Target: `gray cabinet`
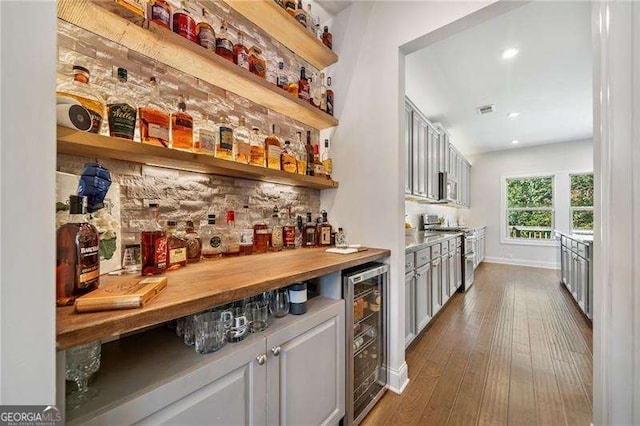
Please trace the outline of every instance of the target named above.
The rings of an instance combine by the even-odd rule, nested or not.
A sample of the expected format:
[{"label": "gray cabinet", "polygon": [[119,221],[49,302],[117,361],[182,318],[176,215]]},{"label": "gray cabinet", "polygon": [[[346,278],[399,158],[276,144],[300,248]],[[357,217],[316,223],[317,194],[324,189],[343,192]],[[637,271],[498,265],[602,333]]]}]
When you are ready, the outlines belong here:
[{"label": "gray cabinet", "polygon": [[431,299],[432,309],[432,316],[436,314],[441,308],[443,304],[442,299],[441,291],[442,287],[442,275],[441,258],[437,257],[431,261],[431,275],[432,295]]},{"label": "gray cabinet", "polygon": [[415,306],[416,328],[418,333],[424,329],[431,319],[431,264],[427,262],[427,264],[417,269],[415,279]]},{"label": "gray cabinet", "polygon": [[405,113],[404,117],[405,125],[405,139],[404,137],[405,149],[404,153],[405,157],[405,194],[412,194],[412,178],[413,174],[412,149],[412,109],[405,103]]},{"label": "gray cabinet", "polygon": [[462,250],[460,245],[457,245],[455,255],[455,280],[456,284],[455,285],[456,289],[460,288],[462,284],[463,277],[462,276],[462,261],[463,263],[462,254]]},{"label": "gray cabinet", "polygon": [[429,126],[426,120],[414,111],[412,115],[412,190],[414,195],[425,197],[429,197],[428,176],[429,136]]},{"label": "gray cabinet", "polygon": [[449,253],[449,264],[448,262],[449,270],[448,278],[449,282],[449,296],[453,295],[456,291],[458,287],[457,288],[456,265],[456,253],[455,249]]},{"label": "gray cabinet", "polygon": [[587,318],[592,319],[593,295],[593,267],[591,258],[592,254],[592,244],[563,234],[558,234],[560,239],[561,280]]},{"label": "gray cabinet", "polygon": [[444,306],[449,299],[450,295],[449,282],[450,260],[448,252],[442,253],[441,262],[441,282],[440,280],[441,292],[442,306]]},{"label": "gray cabinet", "polygon": [[415,339],[416,335],[415,310],[415,275],[414,271],[405,274],[405,348]]}]

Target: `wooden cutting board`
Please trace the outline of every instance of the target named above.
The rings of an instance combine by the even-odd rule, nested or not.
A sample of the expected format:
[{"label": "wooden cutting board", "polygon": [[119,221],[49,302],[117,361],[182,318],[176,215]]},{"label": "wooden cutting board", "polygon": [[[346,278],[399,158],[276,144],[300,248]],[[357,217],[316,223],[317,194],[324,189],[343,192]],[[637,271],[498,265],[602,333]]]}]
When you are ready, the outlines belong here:
[{"label": "wooden cutting board", "polygon": [[167,285],[167,277],[149,277],[136,282],[122,282],[109,284],[79,298],[75,302],[75,309],[78,313],[114,310],[140,308],[158,295]]}]

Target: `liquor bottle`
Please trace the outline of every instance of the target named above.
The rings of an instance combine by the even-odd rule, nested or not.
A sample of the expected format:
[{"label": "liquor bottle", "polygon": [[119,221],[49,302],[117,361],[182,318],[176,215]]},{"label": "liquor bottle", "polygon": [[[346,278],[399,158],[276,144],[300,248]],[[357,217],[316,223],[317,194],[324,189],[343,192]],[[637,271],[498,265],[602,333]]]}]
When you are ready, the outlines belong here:
[{"label": "liquor bottle", "polygon": [[277,135],[277,128],[276,124],[272,124],[272,132],[265,140],[266,161],[267,167],[272,169],[281,170],[281,153],[282,149],[280,139]]},{"label": "liquor bottle", "polygon": [[268,51],[265,56],[266,56],[266,81],[275,85],[277,85],[278,62],[275,60],[273,52]]},{"label": "liquor bottle", "polygon": [[249,50],[249,70],[253,73],[264,79],[266,78],[266,64],[265,60],[262,56],[262,50],[256,46],[252,46]]},{"label": "liquor bottle", "polygon": [[307,15],[304,9],[302,2],[302,0],[298,0],[297,4],[297,8],[295,13],[295,17],[298,22],[305,28],[307,27]]},{"label": "liquor bottle", "polygon": [[185,239],[180,236],[177,231],[177,222],[172,220],[167,222],[167,255],[168,263],[167,270],[175,270],[187,265],[187,245]]},{"label": "liquor bottle", "polygon": [[149,4],[147,14],[149,21],[164,27],[171,30],[171,26],[172,8],[169,2],[162,0],[152,0]]},{"label": "liquor bottle", "polygon": [[315,21],[312,16],[312,7],[311,3],[307,3],[306,8],[306,23],[307,23],[306,27],[311,33],[315,33],[315,28],[316,24]]},{"label": "liquor bottle", "polygon": [[324,72],[320,73],[320,103],[319,107],[322,111],[326,112],[327,110],[327,93],[326,80]]},{"label": "liquor bottle", "polygon": [[331,115],[333,116],[334,114],[334,93],[332,89],[331,88],[331,77],[327,78],[326,100],[326,112]]},{"label": "liquor bottle", "polygon": [[250,160],[251,146],[250,137],[250,133],[247,127],[245,126],[246,122],[244,117],[239,117],[239,125],[233,132],[233,157],[234,161],[244,164],[248,164]]},{"label": "liquor bottle", "polygon": [[305,175],[307,166],[306,155],[306,150],[303,142],[302,141],[302,132],[298,131],[296,133],[295,146],[293,147],[295,154],[296,158],[297,172],[299,174]]},{"label": "liquor bottle", "polygon": [[262,217],[258,222],[254,224],[253,229],[253,252],[258,254],[267,252],[271,244],[271,235],[268,224],[264,220]]},{"label": "liquor bottle", "polygon": [[135,132],[137,114],[137,110],[133,99],[128,95],[131,91],[127,83],[127,70],[121,67],[117,69],[117,78],[118,82],[114,91],[114,95],[108,99],[107,108],[109,135],[113,137],[118,137],[133,140]]},{"label": "liquor bottle", "polygon": [[234,63],[242,68],[249,70],[250,68],[249,58],[249,54],[248,50],[244,44],[244,33],[240,31],[237,36],[237,42],[233,48],[233,59]]},{"label": "liquor bottle", "polygon": [[311,132],[307,130],[307,142],[305,146],[306,156],[306,175],[310,176],[314,176],[315,172],[314,165],[314,152],[313,147],[311,143]]},{"label": "liquor bottle", "polygon": [[222,257],[224,252],[223,240],[225,232],[225,228],[216,224],[216,214],[209,214],[208,217],[206,226],[202,227],[201,231],[202,239],[202,255],[205,259],[218,258]]},{"label": "liquor bottle", "polygon": [[284,8],[284,0],[275,0],[275,1],[280,7]]},{"label": "liquor bottle", "polygon": [[310,89],[308,80],[306,74],[305,67],[301,67],[300,74],[300,78],[298,82],[298,97],[304,101],[309,102],[310,100]]},{"label": "liquor bottle", "polygon": [[279,60],[278,65],[278,69],[277,73],[276,82],[277,86],[285,90],[289,89],[288,88],[288,80],[286,72],[284,70],[284,62]]},{"label": "liquor bottle", "polygon": [[97,229],[89,223],[86,216],[87,210],[87,197],[73,195],[69,196],[69,222],[57,228],[56,286],[56,305],[61,306],[72,305],[76,298],[98,288],[100,275],[99,236]]},{"label": "liquor bottle", "polygon": [[139,107],[139,113],[138,111],[141,140],[142,143],[166,147],[170,147],[170,115],[161,109],[162,101],[160,96],[160,92],[156,77],[150,77],[150,95],[146,107]]},{"label": "liquor bottle", "polygon": [[330,49],[332,49],[332,35],[328,30],[328,26],[324,26],[324,31],[322,37],[322,43]]},{"label": "liquor bottle", "polygon": [[296,4],[295,0],[286,0],[284,1],[285,9],[292,17],[295,17],[296,13]]},{"label": "liquor bottle", "polygon": [[321,27],[320,24],[320,18],[319,15],[317,21],[316,19],[315,30],[315,35],[317,39],[321,42],[322,42],[322,36],[323,32]]},{"label": "liquor bottle", "polygon": [[281,218],[280,219],[279,209],[275,206],[272,213],[270,226],[271,230],[271,247],[273,251],[281,251],[284,246],[284,231]]},{"label": "liquor bottle", "polygon": [[198,37],[196,34],[196,25],[195,21],[191,15],[187,8],[187,1],[182,0],[181,3],[181,8],[173,13],[173,31],[183,37],[193,42],[197,43],[199,42]]},{"label": "liquor bottle", "polygon": [[181,94],[178,100],[178,110],[171,114],[171,140],[172,148],[187,151],[193,151],[193,117],[185,111],[187,110],[185,99]]},{"label": "liquor bottle", "polygon": [[317,232],[316,227],[312,220],[312,213],[308,211],[307,216],[307,222],[304,227],[303,238],[303,247],[307,248],[311,247],[315,247],[317,244]]},{"label": "liquor bottle", "polygon": [[100,133],[105,112],[105,105],[103,97],[90,84],[90,73],[88,69],[78,65],[73,65],[73,80],[64,83],[59,86],[56,94],[58,98],[66,98],[68,99],[63,101],[58,99],[58,104],[63,103],[69,103],[69,100],[74,103],[80,103],[83,107],[87,109],[91,117],[92,124],[88,132],[96,133]]},{"label": "liquor bottle", "polygon": [[142,231],[141,238],[142,245],[141,249],[142,259],[142,275],[155,275],[163,273],[167,267],[167,238],[166,231],[160,226],[158,221],[159,209],[159,204],[150,203],[149,206],[149,224],[148,228]]},{"label": "liquor bottle", "polygon": [[299,88],[298,83],[297,81],[293,81],[288,84],[287,89],[288,93],[292,96],[297,98],[299,94]]},{"label": "liquor bottle", "polygon": [[244,205],[240,220],[239,227],[240,228],[239,235],[239,249],[240,255],[248,255],[252,254],[253,250],[254,240],[253,242],[254,232],[249,209],[248,205]]},{"label": "liquor bottle", "polygon": [[220,115],[219,122],[216,127],[218,135],[216,141],[214,157],[227,160],[233,160],[233,145],[234,141],[233,136],[233,129],[230,127],[228,119],[226,115]]},{"label": "liquor bottle", "polygon": [[233,210],[228,210],[226,214],[227,228],[224,235],[223,240],[223,256],[227,257],[238,256],[240,253],[240,234],[236,227],[235,222],[235,215]]},{"label": "liquor bottle", "polygon": [[229,61],[234,62],[233,45],[228,36],[227,27],[226,21],[223,20],[221,23],[220,29],[217,34],[216,41],[216,53]]},{"label": "liquor bottle", "polygon": [[297,173],[297,162],[294,151],[291,147],[289,139],[284,142],[284,147],[282,151],[281,158],[281,170],[291,173]]},{"label": "liquor bottle", "polygon": [[208,11],[204,8],[202,8],[202,13],[203,21],[199,22],[196,26],[196,32],[199,44],[203,47],[209,50],[215,51],[216,46],[216,42],[215,31],[212,25],[207,22],[208,15],[210,15]]},{"label": "liquor bottle", "polygon": [[296,226],[291,214],[291,206],[288,209],[288,216],[284,223],[283,230],[283,242],[284,248],[288,249],[292,249],[296,247]]},{"label": "liquor bottle", "polygon": [[194,140],[194,152],[201,154],[214,155],[215,153],[215,149],[219,135],[215,125],[207,114],[203,114],[203,118],[197,132],[197,136]]},{"label": "liquor bottle", "polygon": [[312,80],[310,82],[310,102],[315,108],[320,108],[321,104],[322,96],[321,97],[322,91],[322,84],[321,79],[318,75],[314,73]]},{"label": "liquor bottle", "polygon": [[330,155],[329,143],[329,139],[325,139],[324,144],[324,149],[322,155],[321,161],[323,166],[325,175],[329,179],[331,179],[332,169],[332,159]]},{"label": "liquor bottle", "polygon": [[327,216],[328,215],[326,211],[322,209],[321,213],[322,217],[321,222],[319,227],[318,238],[318,246],[330,246],[331,242],[332,226],[329,224]]},{"label": "liquor bottle", "polygon": [[260,131],[258,127],[253,127],[250,137],[250,159],[249,164],[256,166],[265,167],[265,155],[264,140],[260,134]]},{"label": "liquor bottle", "polygon": [[326,175],[323,164],[322,163],[320,159],[319,150],[319,146],[317,145],[313,145],[314,159],[313,167],[314,169],[314,176],[323,177],[327,176]]},{"label": "liquor bottle", "polygon": [[335,236],[335,246],[339,248],[342,248],[347,247],[346,238],[346,236],[343,230],[343,228],[339,227],[337,232]]},{"label": "liquor bottle", "polygon": [[202,241],[199,234],[195,231],[194,222],[189,220],[186,227],[185,234],[187,253],[187,263],[196,263],[200,261],[202,256]]}]

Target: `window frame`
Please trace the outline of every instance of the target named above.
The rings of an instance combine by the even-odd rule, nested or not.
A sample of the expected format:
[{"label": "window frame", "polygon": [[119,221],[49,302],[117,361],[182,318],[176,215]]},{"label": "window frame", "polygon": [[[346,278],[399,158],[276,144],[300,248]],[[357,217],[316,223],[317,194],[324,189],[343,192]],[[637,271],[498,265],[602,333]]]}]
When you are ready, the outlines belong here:
[{"label": "window frame", "polygon": [[[593,216],[594,209],[594,205],[588,206],[577,206],[575,207],[571,205],[571,178],[574,176],[592,175],[595,179],[595,175],[593,171],[589,172],[571,172],[568,174],[569,178],[569,183],[568,194],[569,198],[568,202],[569,208],[569,228],[571,233],[593,233],[593,228],[590,230],[578,229],[574,228],[573,223],[573,211],[591,211]],[[595,181],[594,182],[594,188],[595,186]]]}]

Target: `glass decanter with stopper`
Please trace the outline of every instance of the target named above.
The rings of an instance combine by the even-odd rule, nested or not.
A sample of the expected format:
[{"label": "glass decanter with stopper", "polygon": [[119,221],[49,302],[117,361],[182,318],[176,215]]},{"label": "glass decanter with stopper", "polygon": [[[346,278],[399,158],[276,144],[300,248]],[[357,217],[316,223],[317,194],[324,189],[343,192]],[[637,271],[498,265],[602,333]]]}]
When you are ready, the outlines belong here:
[{"label": "glass decanter with stopper", "polygon": [[58,104],[69,103],[78,103],[89,112],[92,122],[89,132],[97,134],[101,132],[104,116],[105,118],[105,101],[103,97],[90,83],[90,71],[85,67],[78,65],[73,65],[73,79],[62,84],[58,87],[56,92]]},{"label": "glass decanter with stopper", "polygon": [[234,140],[233,145],[233,157],[234,161],[244,164],[248,164],[250,161],[251,150],[250,133],[246,125],[245,117],[240,117],[238,126],[233,133]]},{"label": "glass decanter with stopper", "polygon": [[219,258],[223,256],[224,250],[223,240],[225,232],[225,227],[216,224],[216,214],[208,214],[207,225],[201,229],[202,243],[202,256],[206,259]]}]

